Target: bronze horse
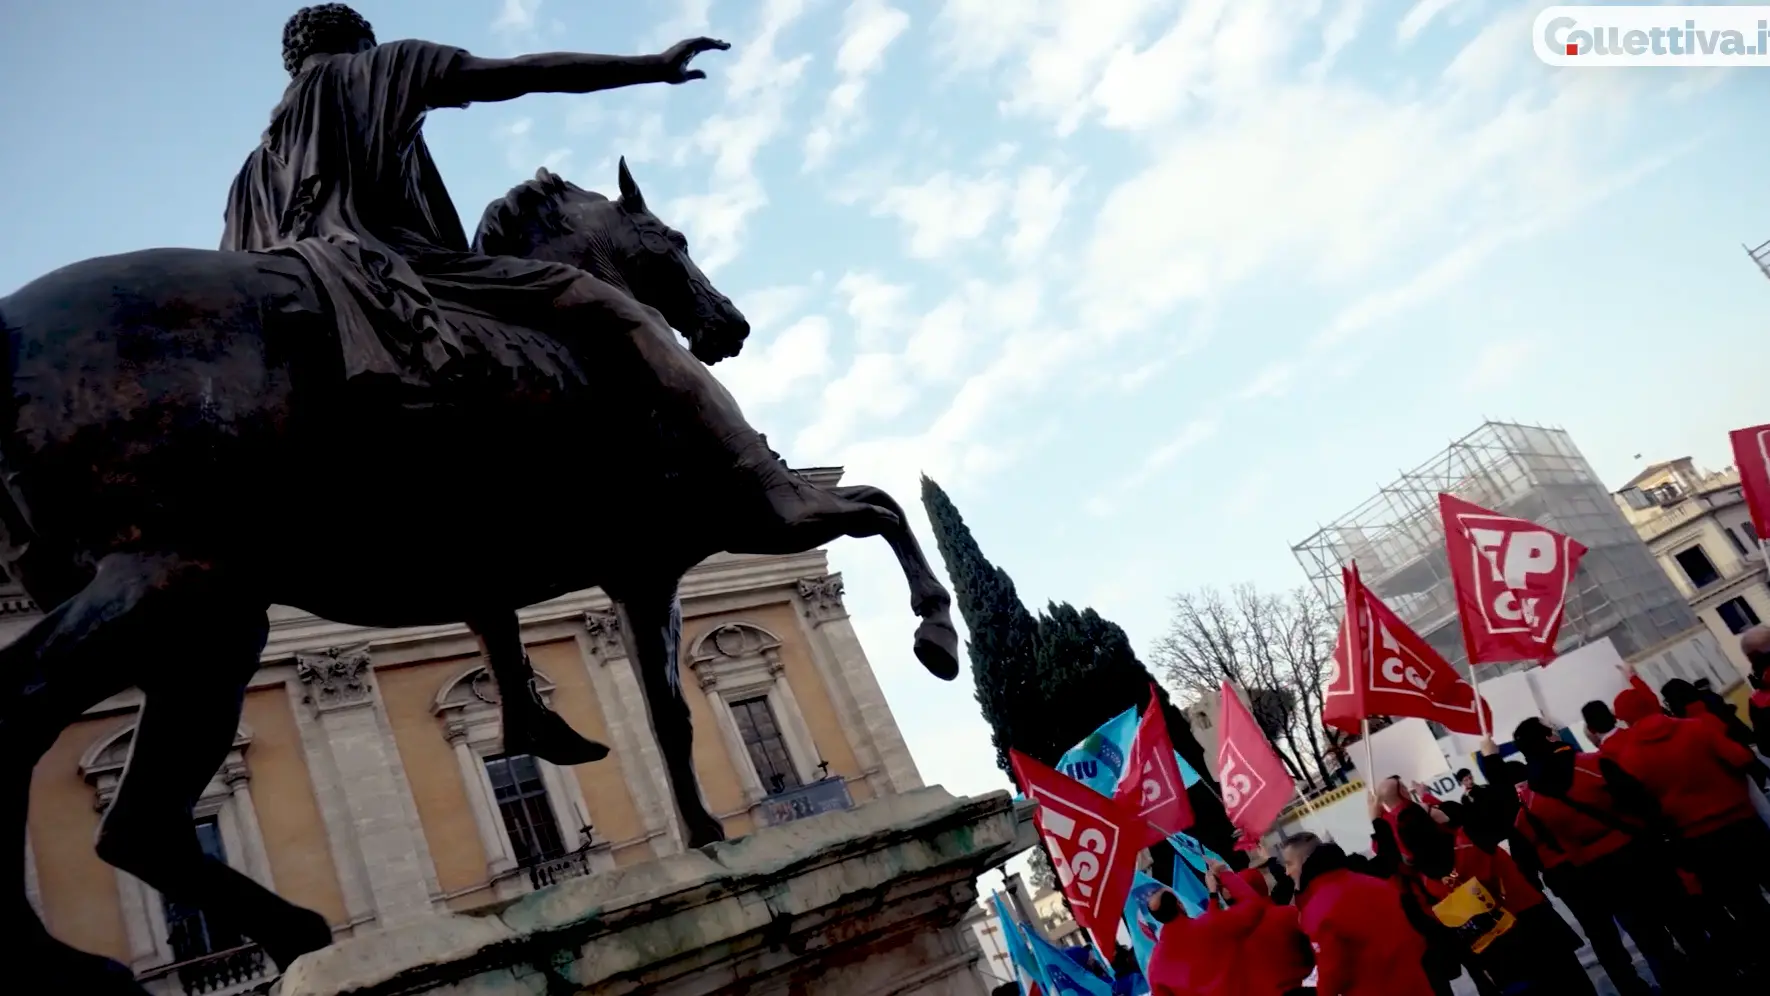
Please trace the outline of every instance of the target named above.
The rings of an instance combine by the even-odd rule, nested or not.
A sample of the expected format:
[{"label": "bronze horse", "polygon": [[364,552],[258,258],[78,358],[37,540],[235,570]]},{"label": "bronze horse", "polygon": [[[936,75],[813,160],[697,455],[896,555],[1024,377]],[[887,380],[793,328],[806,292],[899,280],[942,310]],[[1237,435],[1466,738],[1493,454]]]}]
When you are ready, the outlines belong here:
[{"label": "bronze horse", "polygon": [[[16,855],[0,884],[15,913],[0,935],[34,971],[72,993],[141,993],[125,968],[52,940],[25,901],[20,861],[32,768],[63,729],[104,698],[137,686],[144,701],[125,776],[98,834],[97,854],[179,902],[200,908],[260,943],[279,967],[332,941],[326,922],[201,852],[191,809],[229,749],[267,634],[267,606],[286,603],[331,620],[378,628],[468,622],[480,634],[506,699],[525,673],[516,609],[597,585],[613,600],[668,771],[680,826],[691,847],[724,838],[694,779],[689,714],[679,686],[677,582],[712,553],[807,551],[837,538],[828,524],[758,535],[741,513],[756,496],[735,493],[599,349],[593,330],[560,345],[559,362],[581,382],[493,375],[417,398],[345,390],[328,311],[304,263],[292,255],[156,249],[74,263],[1,297],[0,560],[48,614],[0,654],[0,757],[7,766],[0,850]],[[734,355],[748,324],[690,260],[685,240],[653,215],[623,162],[617,200],[581,189],[544,170],[492,206],[480,227],[518,233],[531,254],[572,262],[657,310],[705,356]],[[831,489],[896,516],[884,533],[903,569],[919,621],[913,649],[933,674],[950,681],[958,669],[949,598],[889,495],[873,487]],[[536,752],[593,757],[604,752],[546,713]]]}]

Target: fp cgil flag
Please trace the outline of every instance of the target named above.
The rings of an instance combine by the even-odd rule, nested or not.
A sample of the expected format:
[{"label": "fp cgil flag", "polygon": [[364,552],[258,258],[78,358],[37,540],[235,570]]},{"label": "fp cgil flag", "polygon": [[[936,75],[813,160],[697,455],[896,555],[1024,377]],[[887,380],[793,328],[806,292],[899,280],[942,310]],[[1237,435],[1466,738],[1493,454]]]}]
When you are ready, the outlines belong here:
[{"label": "fp cgil flag", "polygon": [[1010,750],[1010,760],[1016,776],[1036,805],[1035,818],[1066,898],[1079,925],[1090,931],[1100,952],[1116,951],[1116,934],[1135,869],[1136,855],[1143,846],[1146,822],[1135,812],[1021,752]]},{"label": "fp cgil flag", "polygon": [[1439,500],[1453,582],[1466,649],[1471,665],[1520,660],[1549,662],[1556,656],[1555,641],[1564,616],[1565,602],[1585,547],[1567,536],[1523,519],[1503,515],[1442,492]]},{"label": "fp cgil flag", "polygon": [[1244,843],[1254,843],[1267,831],[1293,795],[1295,784],[1266,736],[1229,683],[1225,681],[1221,687],[1218,758],[1218,776],[1224,808],[1231,823],[1242,832]]},{"label": "fp cgil flag", "polygon": [[1735,461],[1755,531],[1760,542],[1770,540],[1770,424],[1731,431],[1730,435]]},{"label": "fp cgil flag", "polygon": [[1435,650],[1364,586],[1355,565],[1343,571],[1346,613],[1336,645],[1333,670],[1324,693],[1323,723],[1348,733],[1359,732],[1363,720],[1371,716],[1417,717],[1435,721],[1456,732],[1478,735],[1483,731],[1473,687]]}]

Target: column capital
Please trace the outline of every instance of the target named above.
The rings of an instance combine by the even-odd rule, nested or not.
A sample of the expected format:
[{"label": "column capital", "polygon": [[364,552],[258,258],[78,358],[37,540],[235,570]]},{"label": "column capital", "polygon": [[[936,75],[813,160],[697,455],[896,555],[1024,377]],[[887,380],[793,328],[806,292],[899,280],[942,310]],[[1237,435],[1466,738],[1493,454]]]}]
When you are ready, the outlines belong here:
[{"label": "column capital", "polygon": [[626,649],[622,636],[620,617],[613,610],[589,610],[584,613],[583,622],[590,639],[592,652],[605,664],[626,657]]},{"label": "column capital", "polygon": [[804,604],[807,615],[816,623],[829,622],[847,615],[843,600],[844,586],[842,575],[838,572],[815,577],[799,579],[796,583],[797,593]]},{"label": "column capital", "polygon": [[296,653],[295,658],[296,675],[303,687],[305,700],[319,711],[363,705],[372,702],[371,655],[369,645],[365,643],[349,647],[332,647],[313,653]]}]

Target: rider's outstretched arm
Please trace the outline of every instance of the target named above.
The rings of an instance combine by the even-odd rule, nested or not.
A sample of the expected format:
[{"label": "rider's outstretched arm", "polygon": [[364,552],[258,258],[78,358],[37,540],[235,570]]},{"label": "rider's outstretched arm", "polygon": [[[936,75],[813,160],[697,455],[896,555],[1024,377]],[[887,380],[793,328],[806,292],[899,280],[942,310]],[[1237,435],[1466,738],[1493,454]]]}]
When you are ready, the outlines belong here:
[{"label": "rider's outstretched arm", "polygon": [[615,56],[567,52],[535,54],[508,59],[491,59],[465,55],[456,62],[436,102],[443,107],[469,103],[502,101],[533,93],[586,93],[648,83],[680,83],[704,77],[705,73],[687,68],[689,61],[702,52],[727,49],[729,44],[706,37],[680,42],[663,54],[639,56]]}]

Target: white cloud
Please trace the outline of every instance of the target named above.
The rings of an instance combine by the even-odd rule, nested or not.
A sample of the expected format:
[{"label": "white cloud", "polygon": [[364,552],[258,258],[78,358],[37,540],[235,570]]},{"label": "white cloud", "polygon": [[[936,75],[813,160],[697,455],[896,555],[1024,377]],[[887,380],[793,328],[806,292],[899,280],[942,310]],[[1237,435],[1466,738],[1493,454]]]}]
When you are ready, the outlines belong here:
[{"label": "white cloud", "polygon": [[1011,260],[1024,263],[1041,253],[1060,224],[1079,173],[1060,178],[1051,167],[1041,165],[1028,168],[1021,173],[1013,194],[1009,212],[1014,227],[1007,239],[1006,247]]},{"label": "white cloud", "polygon": [[1523,339],[1504,339],[1485,343],[1475,357],[1461,386],[1465,392],[1474,394],[1505,386],[1514,376],[1518,370],[1536,351],[1535,344]]},{"label": "white cloud", "polygon": [[1410,42],[1429,26],[1431,22],[1448,9],[1457,4],[1461,0],[1420,0],[1402,17],[1397,26],[1397,40],[1404,44]]},{"label": "white cloud", "polygon": [[873,213],[897,217],[908,230],[908,253],[919,258],[939,257],[962,243],[974,240],[984,235],[1008,199],[1009,185],[995,173],[978,178],[964,178],[943,170],[919,184],[892,186],[878,200]]},{"label": "white cloud", "polygon": [[668,208],[674,223],[698,243],[696,257],[703,270],[712,273],[738,256],[748,218],[769,202],[755,165],[759,152],[782,132],[787,106],[802,80],[809,55],[782,58],[776,51],[781,34],[805,12],[806,0],[766,0],[755,35],[733,46],[737,56],[723,73],[709,65],[709,77],[725,79],[724,109],[702,123],[691,140],[697,151],[712,158],[708,192],[680,198]]},{"label": "white cloud", "polygon": [[804,142],[805,168],[809,170],[821,166],[833,150],[857,127],[859,106],[867,81],[882,65],[887,49],[908,27],[910,20],[907,14],[882,0],[854,0],[845,12],[841,41],[835,58],[838,81],[827,98],[821,117],[807,134]]},{"label": "white cloud", "polygon": [[899,355],[886,352],[864,352],[855,356],[846,372],[826,386],[822,396],[822,406],[816,419],[799,433],[794,442],[795,457],[802,462],[826,462],[843,444],[851,440],[853,431],[861,424],[875,420],[887,420],[904,412],[915,398],[916,391]]},{"label": "white cloud", "polygon": [[798,320],[760,347],[750,343],[738,357],[720,364],[716,370],[719,379],[747,409],[759,409],[780,403],[828,372],[831,367],[829,322],[821,316],[813,315]]},{"label": "white cloud", "polygon": [[1119,508],[1125,496],[1136,493],[1157,475],[1172,465],[1183,455],[1216,435],[1221,424],[1216,415],[1204,415],[1192,419],[1183,424],[1177,433],[1148,452],[1133,471],[1116,481],[1111,488],[1096,495],[1086,503],[1085,510],[1094,517],[1105,517],[1115,513]]},{"label": "white cloud", "polygon": [[856,341],[861,348],[879,348],[887,345],[892,333],[906,324],[901,313],[909,290],[906,286],[889,283],[873,273],[851,271],[844,274],[835,285],[835,293],[843,300],[845,309],[853,323]]},{"label": "white cloud", "polygon": [[533,31],[536,27],[541,0],[502,0],[498,13],[492,24],[493,30],[501,34],[512,36],[525,34]]}]

